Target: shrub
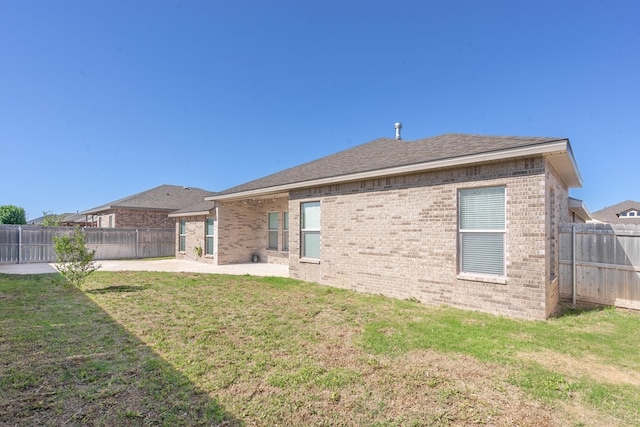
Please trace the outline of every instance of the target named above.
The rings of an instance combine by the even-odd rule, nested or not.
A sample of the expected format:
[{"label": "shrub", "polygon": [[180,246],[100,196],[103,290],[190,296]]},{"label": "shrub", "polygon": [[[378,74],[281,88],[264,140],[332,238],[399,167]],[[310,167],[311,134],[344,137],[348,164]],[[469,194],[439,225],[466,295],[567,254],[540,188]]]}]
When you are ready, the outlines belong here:
[{"label": "shrub", "polygon": [[58,236],[54,237],[54,249],[56,253],[58,261],[56,267],[69,283],[76,287],[80,287],[91,273],[99,268],[94,262],[95,250],[90,250],[86,248],[85,241],[85,235],[79,228],[75,228],[72,235],[68,236]]}]

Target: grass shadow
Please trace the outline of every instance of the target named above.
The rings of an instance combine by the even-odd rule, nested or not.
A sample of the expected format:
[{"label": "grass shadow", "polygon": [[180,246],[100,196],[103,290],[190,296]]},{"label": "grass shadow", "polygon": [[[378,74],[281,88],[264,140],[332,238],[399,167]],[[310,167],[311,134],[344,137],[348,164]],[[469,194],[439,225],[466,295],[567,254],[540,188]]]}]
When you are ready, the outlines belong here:
[{"label": "grass shadow", "polygon": [[556,318],[569,317],[574,317],[582,315],[587,313],[602,311],[610,307],[604,305],[582,302],[577,302],[575,308],[570,300],[561,300],[558,305],[555,312],[552,317]]},{"label": "grass shadow", "polygon": [[[0,426],[31,425],[211,425],[238,426],[242,424],[206,393],[195,386],[186,376],[175,369],[157,353],[117,322],[79,290],[60,284],[49,275],[29,276],[0,275],[0,292],[2,296],[3,314],[0,320],[0,345],[3,354],[0,366]],[[142,287],[133,286],[127,287],[113,286],[105,292],[135,292]]]}]

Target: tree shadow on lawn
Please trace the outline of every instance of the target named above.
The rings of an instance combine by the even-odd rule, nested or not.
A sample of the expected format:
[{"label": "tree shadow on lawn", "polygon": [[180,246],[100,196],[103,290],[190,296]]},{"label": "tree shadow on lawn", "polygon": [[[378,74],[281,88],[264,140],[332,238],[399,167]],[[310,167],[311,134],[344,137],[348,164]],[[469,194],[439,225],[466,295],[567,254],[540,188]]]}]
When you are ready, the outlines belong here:
[{"label": "tree shadow on lawn", "polygon": [[224,410],[222,406],[198,388],[160,356],[124,328],[79,290],[62,285],[51,275],[29,276],[0,275],[0,294],[4,295],[3,302],[3,315],[0,319],[0,351],[3,355],[0,361],[0,426],[35,425],[211,425],[238,426],[243,424]]},{"label": "tree shadow on lawn", "polygon": [[97,289],[87,290],[86,293],[95,294],[120,293],[124,293],[135,292],[146,290],[149,286],[141,285],[113,285],[102,288]]}]

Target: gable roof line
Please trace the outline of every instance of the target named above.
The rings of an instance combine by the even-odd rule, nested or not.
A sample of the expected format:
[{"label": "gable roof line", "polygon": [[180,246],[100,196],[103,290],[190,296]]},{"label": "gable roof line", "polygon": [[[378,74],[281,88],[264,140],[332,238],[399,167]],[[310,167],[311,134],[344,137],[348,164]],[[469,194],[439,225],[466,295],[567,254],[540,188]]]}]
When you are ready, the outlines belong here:
[{"label": "gable roof line", "polygon": [[[104,211],[115,209],[150,210],[171,212],[176,210],[185,205],[192,204],[196,200],[201,200],[204,196],[213,194],[212,192],[193,187],[163,184],[135,194],[80,212],[82,215],[94,215]],[[171,200],[171,202],[167,204],[167,200]]]},{"label": "gable roof line", "polygon": [[577,169],[571,148],[567,139],[554,139],[547,142],[509,149],[497,150],[469,155],[457,156],[436,160],[367,171],[321,178],[278,185],[231,193],[215,195],[204,198],[209,201],[218,200],[227,200],[282,193],[295,189],[323,185],[334,184],[342,182],[356,181],[384,176],[398,175],[476,163],[501,160],[516,157],[536,155],[545,155],[549,156],[561,154],[568,155],[570,163],[575,174],[567,184],[576,187],[581,186],[582,179]]}]

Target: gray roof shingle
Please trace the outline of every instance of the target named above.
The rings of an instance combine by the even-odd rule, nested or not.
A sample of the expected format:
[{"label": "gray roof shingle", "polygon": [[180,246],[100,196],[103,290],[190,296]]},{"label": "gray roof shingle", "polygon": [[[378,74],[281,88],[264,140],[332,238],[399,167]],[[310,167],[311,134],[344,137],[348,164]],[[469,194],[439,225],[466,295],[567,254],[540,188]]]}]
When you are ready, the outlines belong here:
[{"label": "gray roof shingle", "polygon": [[619,217],[620,213],[633,209],[634,210],[640,211],[640,202],[628,200],[623,202],[613,205],[592,213],[592,217],[600,221],[613,224],[640,224],[640,217]]},{"label": "gray roof shingle", "polygon": [[210,213],[215,207],[215,201],[202,201],[177,210],[168,215],[171,217],[178,217],[191,216],[205,213]]},{"label": "gray roof shingle", "polygon": [[199,202],[203,201],[205,197],[213,195],[215,193],[197,188],[193,188],[171,185],[163,185],[129,196],[82,212],[82,214],[95,214],[104,211],[117,208],[159,210],[174,211]]},{"label": "gray roof shingle", "polygon": [[558,141],[566,141],[567,138],[491,136],[453,133],[411,141],[382,138],[294,167],[270,175],[217,193],[216,196],[224,195],[325,178],[339,177],[345,175],[380,170],[395,167],[422,163],[524,147]]}]

